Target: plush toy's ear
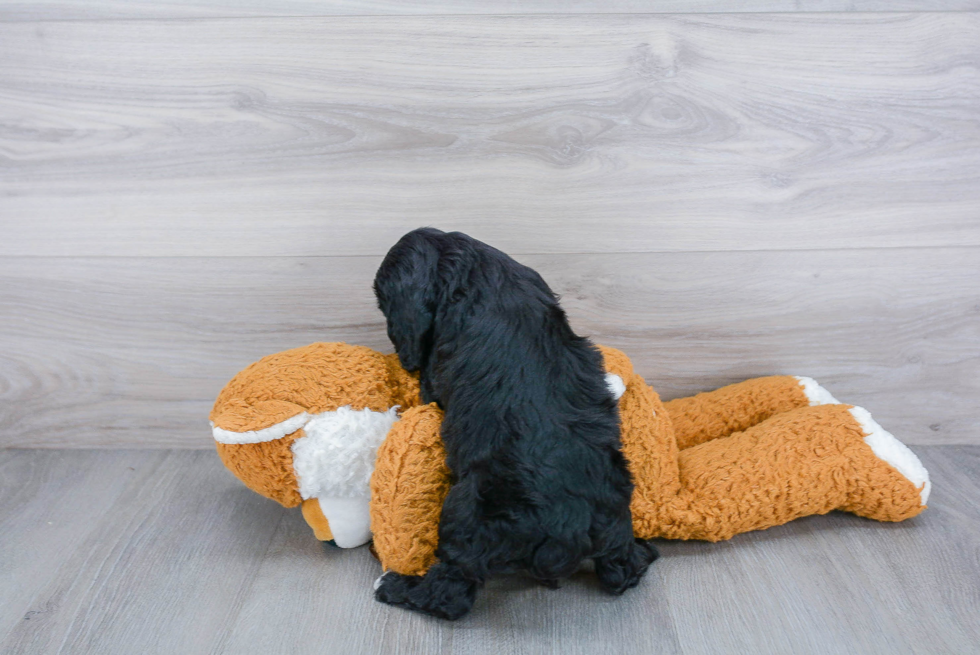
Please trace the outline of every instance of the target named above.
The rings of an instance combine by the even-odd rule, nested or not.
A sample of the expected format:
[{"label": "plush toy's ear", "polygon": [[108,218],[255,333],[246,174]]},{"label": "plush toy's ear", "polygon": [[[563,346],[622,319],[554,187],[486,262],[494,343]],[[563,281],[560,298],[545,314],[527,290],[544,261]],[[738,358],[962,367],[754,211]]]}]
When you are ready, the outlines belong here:
[{"label": "plush toy's ear", "polygon": [[394,345],[402,365],[408,371],[418,370],[423,365],[432,342],[434,317],[436,313],[439,251],[436,240],[443,232],[430,228],[424,228],[406,234],[387,254],[375,277],[374,288],[380,309],[386,315],[388,335]]}]

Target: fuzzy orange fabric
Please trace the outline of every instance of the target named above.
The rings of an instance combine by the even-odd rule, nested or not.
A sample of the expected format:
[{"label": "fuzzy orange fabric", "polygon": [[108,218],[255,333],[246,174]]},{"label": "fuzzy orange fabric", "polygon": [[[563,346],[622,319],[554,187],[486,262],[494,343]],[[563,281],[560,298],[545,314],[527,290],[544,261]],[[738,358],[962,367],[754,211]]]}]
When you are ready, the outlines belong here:
[{"label": "fuzzy orange fabric", "polygon": [[801,407],[810,406],[799,380],[791,376],[772,376],[757,378],[720,388],[709,393],[700,393],[695,396],[668,401],[664,405],[671,419],[678,448],[682,450],[716,438],[724,437],[751,427],[774,415]]},{"label": "fuzzy orange fabric", "polygon": [[442,412],[434,403],[409,409],[392,428],[378,452],[375,471],[371,479],[371,526],[376,551],[384,566],[406,574],[421,574],[435,562],[435,551],[438,540],[438,524],[443,501],[450,488],[450,473],[445,461],[445,452],[440,435]]},{"label": "fuzzy orange fabric", "polygon": [[617,375],[626,383],[631,379],[634,373],[632,363],[625,353],[617,349],[605,346],[597,345],[598,348],[603,357],[604,362],[604,366],[607,372]]},{"label": "fuzzy orange fabric", "polygon": [[302,502],[297,479],[292,464],[293,460],[291,444],[304,434],[302,429],[280,439],[252,444],[227,444],[216,442],[217,451],[224,465],[250,489],[287,507],[294,507]]},{"label": "fuzzy orange fabric", "polygon": [[307,524],[313,529],[313,536],[322,541],[329,541],[333,539],[333,532],[330,531],[330,523],[327,522],[327,517],[323,515],[323,511],[320,507],[320,501],[315,498],[310,498],[303,501],[302,512]]},{"label": "fuzzy orange fabric", "polygon": [[639,498],[648,499],[652,502],[674,496],[680,488],[677,465],[678,449],[675,441],[670,418],[656,392],[646,384],[641,376],[634,374],[626,381],[627,389],[619,401],[621,434],[624,455],[629,463],[635,487],[631,507],[634,516],[645,508],[636,505]]},{"label": "fuzzy orange fabric", "polygon": [[409,373],[401,366],[398,356],[394,354],[382,355],[386,369],[385,387],[389,390],[391,406],[398,405],[403,411],[420,404],[421,400],[418,372]]},{"label": "fuzzy orange fabric", "polygon": [[864,441],[864,433],[846,405],[822,405],[795,409],[770,418],[741,432],[680,451],[677,461],[680,488],[675,494],[634,494],[634,533],[641,538],[723,540],[745,531],[769,528],[803,516],[823,514],[837,508],[882,521],[900,521],[922,512],[918,488],[875,454]]},{"label": "fuzzy orange fabric", "polygon": [[304,518],[309,526],[313,529],[315,538],[322,541],[329,541],[333,539],[333,535],[328,522],[322,511],[318,499],[312,498],[303,501],[301,509]]},{"label": "fuzzy orange fabric", "polygon": [[277,353],[263,358],[237,374],[219,394],[210,417],[217,426],[237,432],[261,429],[282,421],[301,411],[318,413],[349,405],[355,410],[367,409],[382,412],[399,403],[405,407],[418,404],[418,377],[410,375],[397,365],[397,356],[383,355],[369,348],[341,343],[315,343],[310,345]]}]

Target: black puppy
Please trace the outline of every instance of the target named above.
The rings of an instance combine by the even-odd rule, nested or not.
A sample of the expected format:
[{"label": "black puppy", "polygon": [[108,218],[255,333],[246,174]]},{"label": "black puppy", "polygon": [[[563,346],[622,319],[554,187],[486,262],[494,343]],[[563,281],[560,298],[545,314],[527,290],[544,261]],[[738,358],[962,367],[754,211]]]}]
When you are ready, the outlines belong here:
[{"label": "black puppy", "polygon": [[378,580],[377,600],[453,620],[470,610],[478,587],[492,574],[523,569],[549,587],[575,572],[584,558],[593,558],[598,579],[606,590],[617,595],[636,585],[657,554],[652,546],[633,537],[629,505],[633,486],[620,444],[617,404],[606,383],[601,355],[590,341],[573,333],[555,295],[536,272],[499,251],[464,234],[425,228],[408,233],[389,251],[376,276],[374,288],[393,343],[404,369],[419,370],[423,403],[437,402],[445,413],[441,430],[453,483],[441,511],[437,563],[423,576],[404,576],[390,572]]}]

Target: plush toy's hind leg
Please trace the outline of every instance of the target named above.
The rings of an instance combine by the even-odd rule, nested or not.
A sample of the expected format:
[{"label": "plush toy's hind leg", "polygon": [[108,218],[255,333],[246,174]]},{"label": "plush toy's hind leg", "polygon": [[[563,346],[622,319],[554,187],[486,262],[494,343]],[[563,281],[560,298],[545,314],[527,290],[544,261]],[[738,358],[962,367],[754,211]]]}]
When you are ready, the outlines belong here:
[{"label": "plush toy's hind leg", "polygon": [[652,534],[636,533],[642,538],[661,537],[718,541],[742,532],[775,526],[799,517],[840,509],[878,520],[899,521],[917,514],[924,509],[929,487],[927,472],[912,452],[873,422],[864,410],[840,404],[804,407],[779,414],[742,432],[681,451],[679,457],[680,492],[667,502],[642,508],[657,518],[642,524],[656,527]]},{"label": "plush toy's hind leg", "polygon": [[775,415],[795,409],[814,405],[833,404],[839,402],[812,379],[793,376],[771,376],[752,379],[693,396],[665,402],[664,406],[671,418],[678,448],[682,450],[715,439],[724,437],[747,429]]}]

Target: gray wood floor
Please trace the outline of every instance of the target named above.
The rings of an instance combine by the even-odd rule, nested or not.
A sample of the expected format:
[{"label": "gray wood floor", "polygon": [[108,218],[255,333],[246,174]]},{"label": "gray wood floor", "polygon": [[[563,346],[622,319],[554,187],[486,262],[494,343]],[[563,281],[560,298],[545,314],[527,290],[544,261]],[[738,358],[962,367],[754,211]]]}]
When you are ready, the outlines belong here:
[{"label": "gray wood floor", "polygon": [[663,556],[639,588],[618,599],[605,596],[585,572],[553,592],[516,577],[494,580],[483,593],[471,615],[453,625],[381,605],[371,599],[371,584],[380,570],[365,548],[350,551],[326,550],[313,539],[297,511],[283,509],[241,487],[211,451],[61,450],[0,450],[0,653],[238,653],[715,653],[974,653],[980,638],[980,446],[929,446],[916,449],[933,476],[935,489],[927,512],[903,524],[881,524],[842,514],[812,517],[719,544],[659,542]]}]

